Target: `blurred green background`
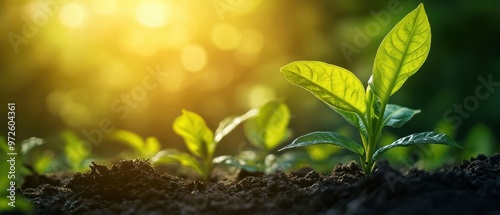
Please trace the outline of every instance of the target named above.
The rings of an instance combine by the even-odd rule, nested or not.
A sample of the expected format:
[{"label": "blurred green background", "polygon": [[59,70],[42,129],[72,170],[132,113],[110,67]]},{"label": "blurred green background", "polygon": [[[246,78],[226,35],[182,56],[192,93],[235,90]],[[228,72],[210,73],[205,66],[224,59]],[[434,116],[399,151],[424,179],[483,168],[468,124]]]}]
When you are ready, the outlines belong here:
[{"label": "blurred green background", "polygon": [[[163,147],[185,149],[180,137],[175,135],[171,126],[174,118],[181,114],[182,108],[199,113],[213,130],[224,116],[243,113],[273,98],[285,98],[292,112],[291,128],[296,136],[317,130],[339,130],[356,136],[355,131],[339,116],[309,93],[288,83],[279,72],[280,67],[294,60],[319,60],[344,67],[355,73],[365,85],[369,77],[377,47],[388,32],[401,18],[415,8],[421,2],[400,0],[381,1],[338,0],[334,1],[278,0],[274,1],[252,0],[147,0],[139,1],[93,0],[70,1],[60,0],[7,0],[0,2],[0,51],[0,80],[2,113],[6,113],[7,102],[16,102],[17,139],[21,140],[34,136],[45,138],[49,148],[61,148],[64,141],[60,136],[61,131],[68,129],[91,144],[86,145],[103,158],[117,155],[124,147],[107,141],[105,136],[115,129],[131,130],[144,137],[156,135]],[[472,145],[491,144],[490,152],[498,151],[500,92],[500,86],[485,87],[478,77],[500,82],[500,1],[442,1],[423,1],[432,29],[432,48],[425,64],[392,98],[390,102],[417,109],[422,109],[421,113],[400,130],[387,129],[390,137],[396,137],[437,128],[447,130],[461,145],[470,135],[470,131],[480,125],[479,138]],[[218,145],[217,154],[233,154],[249,146],[240,128]],[[2,117],[1,135],[6,136],[6,117]],[[477,97],[477,88],[483,85]]]}]

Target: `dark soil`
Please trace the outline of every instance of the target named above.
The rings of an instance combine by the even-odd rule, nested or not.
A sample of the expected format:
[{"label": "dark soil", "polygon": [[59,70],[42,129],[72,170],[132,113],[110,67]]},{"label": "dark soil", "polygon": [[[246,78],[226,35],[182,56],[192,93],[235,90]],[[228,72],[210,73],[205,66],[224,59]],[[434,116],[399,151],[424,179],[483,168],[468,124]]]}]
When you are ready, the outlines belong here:
[{"label": "dark soil", "polygon": [[339,165],[328,175],[322,175],[314,171],[300,171],[289,175],[279,171],[269,175],[259,175],[243,177],[239,180],[221,180],[206,182],[186,180],[157,171],[144,160],[124,161],[109,168],[94,163],[89,173],[77,173],[69,180],[54,179],[43,176],[30,177],[20,190],[26,198],[35,204],[38,214],[308,214],[393,214],[397,215],[410,214],[467,214],[500,215],[500,154],[489,157],[483,155],[465,162],[462,165],[431,172],[426,172],[415,169],[403,172],[391,168],[387,162],[379,162],[373,174],[366,177],[357,164]]}]

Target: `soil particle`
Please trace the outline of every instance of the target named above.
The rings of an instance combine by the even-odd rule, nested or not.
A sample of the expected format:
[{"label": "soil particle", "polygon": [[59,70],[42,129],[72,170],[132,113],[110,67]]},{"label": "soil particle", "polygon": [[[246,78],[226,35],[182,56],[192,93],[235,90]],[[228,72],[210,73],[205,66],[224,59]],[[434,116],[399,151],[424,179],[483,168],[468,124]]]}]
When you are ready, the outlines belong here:
[{"label": "soil particle", "polygon": [[156,171],[146,160],[126,160],[114,165],[110,168],[94,163],[88,173],[76,173],[70,180],[43,176],[29,176],[21,189],[23,195],[35,205],[38,214],[225,214],[325,214],[329,215],[344,214],[352,215],[365,214],[469,214],[500,215],[500,154],[488,157],[483,155],[464,161],[461,165],[429,172],[413,169],[406,171],[395,170],[385,161],[378,162],[372,175],[366,176],[355,162],[345,165],[339,165],[327,176],[310,169],[305,169],[289,174],[279,171],[269,175],[242,173],[234,180],[191,181]]}]

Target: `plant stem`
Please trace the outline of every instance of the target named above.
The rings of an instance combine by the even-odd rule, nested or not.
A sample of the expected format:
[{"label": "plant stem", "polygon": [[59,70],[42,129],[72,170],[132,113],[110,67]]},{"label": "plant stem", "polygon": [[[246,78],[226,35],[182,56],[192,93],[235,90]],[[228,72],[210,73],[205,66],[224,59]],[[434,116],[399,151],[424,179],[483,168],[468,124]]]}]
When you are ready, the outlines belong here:
[{"label": "plant stem", "polygon": [[203,179],[204,181],[208,181],[209,177],[210,178],[212,171],[213,166],[212,165],[212,160],[209,156],[208,159],[203,159],[203,170],[204,168]]},{"label": "plant stem", "polygon": [[374,97],[373,93],[370,88],[367,88],[367,108],[366,117],[363,121],[364,124],[366,129],[366,137],[360,129],[360,131],[363,144],[365,150],[364,157],[361,158],[361,165],[365,174],[367,175],[371,174],[371,167],[372,163],[371,159],[373,152],[373,147],[374,147],[372,143],[373,131],[374,131],[373,126],[374,122],[373,121],[373,117]]}]

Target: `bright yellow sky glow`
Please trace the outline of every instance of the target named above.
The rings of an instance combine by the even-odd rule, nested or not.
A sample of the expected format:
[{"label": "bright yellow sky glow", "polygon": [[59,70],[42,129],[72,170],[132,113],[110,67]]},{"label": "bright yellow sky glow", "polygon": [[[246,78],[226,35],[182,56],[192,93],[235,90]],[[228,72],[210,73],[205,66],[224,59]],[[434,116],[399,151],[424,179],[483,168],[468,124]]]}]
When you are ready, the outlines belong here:
[{"label": "bright yellow sky glow", "polygon": [[76,3],[70,3],[66,4],[62,7],[59,15],[59,19],[61,23],[65,26],[69,28],[76,28],[81,26],[84,22],[86,17],[86,13],[84,8],[78,4]]},{"label": "bright yellow sky glow", "polygon": [[136,30],[135,30],[130,32],[125,35],[123,35],[122,41],[122,45],[124,49],[128,52],[134,52],[141,55],[146,57],[151,56],[156,53],[157,49],[159,48],[155,42],[156,42],[156,38],[152,35],[147,35],[144,31]]},{"label": "bright yellow sky glow", "polygon": [[181,57],[182,65],[183,65],[185,69],[191,72],[198,72],[202,70],[205,66],[207,62],[207,54],[204,48],[199,45],[196,45],[192,44],[187,46],[182,50]]},{"label": "bright yellow sky glow", "polygon": [[245,54],[257,54],[262,48],[264,44],[264,39],[262,35],[259,31],[253,30],[246,30],[242,32],[242,40],[240,44],[237,49],[237,51],[242,53]]},{"label": "bright yellow sky glow", "polygon": [[163,2],[159,1],[143,1],[138,4],[136,14],[136,18],[139,23],[147,27],[156,28],[164,26],[169,20],[170,14],[169,8]]},{"label": "bright yellow sky glow", "polygon": [[116,9],[116,1],[114,0],[93,0],[92,2],[92,6],[95,12],[96,12],[102,15],[111,15]]},{"label": "bright yellow sky glow", "polygon": [[213,28],[211,35],[211,37],[212,41],[217,48],[224,50],[229,50],[233,49],[237,47],[240,41],[240,34],[237,29],[233,26],[229,24],[223,23],[224,24],[219,24]]},{"label": "bright yellow sky glow", "polygon": [[247,91],[248,95],[245,97],[248,98],[248,106],[251,108],[259,107],[260,106],[271,100],[276,98],[276,93],[272,87],[262,84],[257,84],[252,86],[248,92]]}]

